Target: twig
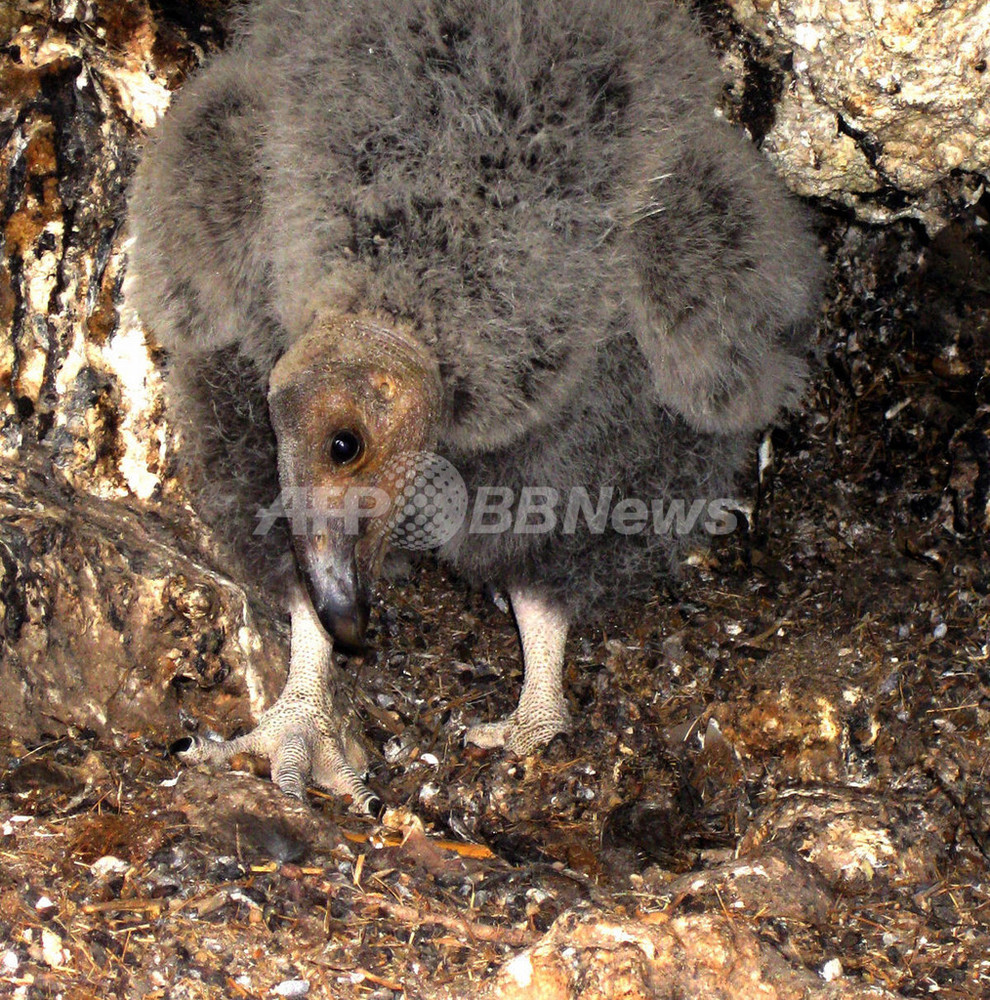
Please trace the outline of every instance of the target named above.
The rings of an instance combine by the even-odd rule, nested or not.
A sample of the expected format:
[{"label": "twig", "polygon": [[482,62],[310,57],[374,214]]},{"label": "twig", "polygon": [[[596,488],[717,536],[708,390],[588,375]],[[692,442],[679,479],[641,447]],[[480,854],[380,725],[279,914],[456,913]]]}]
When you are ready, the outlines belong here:
[{"label": "twig", "polygon": [[404,923],[419,925],[425,923],[436,923],[454,933],[468,938],[518,947],[524,947],[535,943],[539,935],[527,929],[508,928],[471,921],[457,915],[429,910],[424,911],[412,906],[393,902],[382,896],[368,896],[367,900],[368,906],[375,906],[389,916]]},{"label": "twig", "polygon": [[88,914],[122,912],[154,912],[164,910],[168,905],[168,900],[118,899],[84,904],[81,908],[82,912]]}]

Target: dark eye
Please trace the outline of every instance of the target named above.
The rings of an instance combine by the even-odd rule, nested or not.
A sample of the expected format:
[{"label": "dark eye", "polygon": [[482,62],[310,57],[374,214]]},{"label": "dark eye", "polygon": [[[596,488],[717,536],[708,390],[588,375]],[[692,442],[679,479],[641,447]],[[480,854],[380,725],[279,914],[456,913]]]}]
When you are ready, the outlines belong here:
[{"label": "dark eye", "polygon": [[345,465],[355,460],[361,453],[363,449],[362,440],[355,431],[344,429],[335,433],[330,442],[330,454],[332,459],[336,464]]}]

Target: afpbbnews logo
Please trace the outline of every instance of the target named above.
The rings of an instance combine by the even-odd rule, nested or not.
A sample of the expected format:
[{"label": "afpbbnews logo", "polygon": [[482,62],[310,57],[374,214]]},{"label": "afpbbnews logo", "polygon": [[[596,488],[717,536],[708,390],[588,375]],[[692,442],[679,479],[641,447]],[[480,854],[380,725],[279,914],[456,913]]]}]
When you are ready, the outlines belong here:
[{"label": "afpbbnews logo", "polygon": [[366,485],[284,488],[273,504],[259,511],[255,534],[266,534],[280,518],[287,518],[295,535],[317,535],[332,531],[358,535],[369,519],[386,518],[391,542],[417,551],[441,546],[464,528],[470,534],[496,534],[593,533],[687,535],[700,529],[711,535],[725,535],[736,529],[743,505],[733,498],[653,498],[617,497],[614,487],[604,487],[593,494],[583,486],[563,491],[547,486],[524,486],[517,490],[506,486],[480,486],[471,497],[462,477],[449,461],[428,451],[402,455],[388,472],[389,489]]},{"label": "afpbbnews logo", "polygon": [[594,499],[585,487],[575,487],[565,493],[550,487],[522,487],[517,493],[508,487],[481,487],[476,491],[468,532],[478,534],[497,534],[501,533],[534,534],[553,532],[572,534],[580,530],[600,535],[608,530],[621,535],[633,535],[650,532],[660,535],[687,535],[700,528],[712,535],[728,534],[736,529],[740,503],[730,498],[707,499],[615,498],[614,487],[600,489]]}]

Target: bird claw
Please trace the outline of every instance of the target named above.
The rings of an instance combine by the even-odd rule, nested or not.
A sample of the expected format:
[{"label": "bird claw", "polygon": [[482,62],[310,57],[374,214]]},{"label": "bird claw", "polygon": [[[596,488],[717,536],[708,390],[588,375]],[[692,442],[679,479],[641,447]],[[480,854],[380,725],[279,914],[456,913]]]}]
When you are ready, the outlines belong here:
[{"label": "bird claw", "polygon": [[365,784],[360,775],[366,768],[367,761],[361,746],[348,736],[344,724],[326,709],[289,696],[281,698],[262,715],[256,728],[246,735],[228,741],[216,741],[195,736],[181,738],[170,747],[170,752],[189,763],[201,763],[213,768],[225,767],[236,754],[251,754],[266,757],[270,761],[272,780],[282,791],[303,801],[308,782],[335,794],[350,797],[354,811],[379,815],[383,803]]},{"label": "bird claw", "polygon": [[498,721],[479,724],[469,727],[464,738],[466,742],[485,749],[501,748],[521,757],[529,755],[538,748],[548,743],[556,736],[571,731],[571,721],[568,712],[536,715],[522,713],[518,708],[508,716]]}]

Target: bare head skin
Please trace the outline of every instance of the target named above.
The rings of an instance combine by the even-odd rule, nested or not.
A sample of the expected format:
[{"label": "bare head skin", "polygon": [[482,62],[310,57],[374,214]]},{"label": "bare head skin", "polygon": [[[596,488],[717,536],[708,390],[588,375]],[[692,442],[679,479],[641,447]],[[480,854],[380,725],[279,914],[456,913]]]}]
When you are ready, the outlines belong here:
[{"label": "bare head skin", "polygon": [[434,445],[441,387],[436,365],[424,349],[395,325],[368,316],[331,314],[320,317],[308,332],[287,351],[273,369],[269,384],[269,411],[278,442],[279,479],[284,504],[292,525],[293,544],[317,614],[326,630],[346,646],[360,649],[367,621],[368,593],[378,574],[387,543],[390,503],[396,492],[397,459],[406,453],[426,450]]}]

